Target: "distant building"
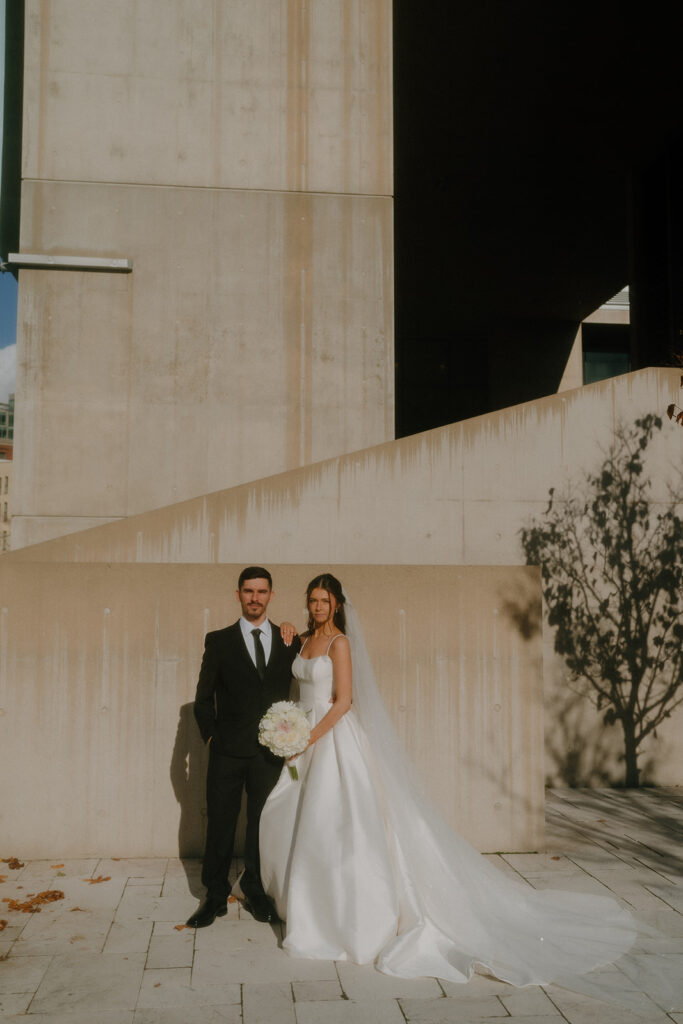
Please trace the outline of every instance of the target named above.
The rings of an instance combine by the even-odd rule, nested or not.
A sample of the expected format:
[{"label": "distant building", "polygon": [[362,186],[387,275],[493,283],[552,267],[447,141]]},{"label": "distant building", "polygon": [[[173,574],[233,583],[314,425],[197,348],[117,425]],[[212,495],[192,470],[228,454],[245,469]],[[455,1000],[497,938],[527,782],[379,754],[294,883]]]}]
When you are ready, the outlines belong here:
[{"label": "distant building", "polygon": [[11,504],[12,482],[12,469],[11,452],[8,458],[0,453],[0,553],[11,549]]},{"label": "distant building", "polygon": [[12,459],[14,423],[14,394],[10,394],[8,402],[0,402],[0,459]]}]

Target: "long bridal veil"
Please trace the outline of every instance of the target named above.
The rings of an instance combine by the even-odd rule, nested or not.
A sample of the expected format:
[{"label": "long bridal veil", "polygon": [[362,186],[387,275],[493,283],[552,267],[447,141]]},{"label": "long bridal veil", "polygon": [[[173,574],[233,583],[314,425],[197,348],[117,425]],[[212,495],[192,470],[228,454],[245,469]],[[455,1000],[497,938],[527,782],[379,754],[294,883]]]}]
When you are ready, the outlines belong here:
[{"label": "long bridal veil", "polygon": [[433,976],[454,981],[466,981],[476,969],[517,986],[543,984],[577,976],[618,959],[634,942],[636,931],[631,915],[612,898],[571,892],[537,891],[527,884],[510,879],[475,850],[445,822],[421,788],[384,705],[374,675],[357,613],[347,599],[345,606],[353,669],[353,704],[363,729],[368,763],[383,812],[394,867],[399,903],[398,934],[380,954],[376,966],[385,973],[404,977]]}]

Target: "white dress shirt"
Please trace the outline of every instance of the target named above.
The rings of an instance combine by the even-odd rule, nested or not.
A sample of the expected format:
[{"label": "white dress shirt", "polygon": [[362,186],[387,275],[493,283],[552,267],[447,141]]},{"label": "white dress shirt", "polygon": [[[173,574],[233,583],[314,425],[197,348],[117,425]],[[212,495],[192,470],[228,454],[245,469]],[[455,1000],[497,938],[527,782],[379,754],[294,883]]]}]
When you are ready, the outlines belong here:
[{"label": "white dress shirt", "polygon": [[252,661],[256,667],[256,659],[254,639],[251,631],[257,628],[261,631],[260,638],[264,652],[266,665],[268,664],[272,645],[272,630],[270,622],[267,618],[257,626],[247,620],[241,615],[239,622],[246,645]]}]

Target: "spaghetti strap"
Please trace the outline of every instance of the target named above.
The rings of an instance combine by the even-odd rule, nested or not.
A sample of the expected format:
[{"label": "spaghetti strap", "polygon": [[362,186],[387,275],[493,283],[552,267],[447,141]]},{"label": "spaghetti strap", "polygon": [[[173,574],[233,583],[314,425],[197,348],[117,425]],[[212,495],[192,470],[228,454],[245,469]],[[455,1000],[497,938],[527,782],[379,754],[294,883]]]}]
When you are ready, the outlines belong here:
[{"label": "spaghetti strap", "polygon": [[330,655],[329,654],[329,651],[331,647],[334,642],[338,637],[339,636],[344,634],[338,633],[333,636],[328,645],[326,652],[326,656]]},{"label": "spaghetti strap", "polygon": [[300,655],[301,655],[307,643],[310,638],[310,636],[306,636],[306,637],[300,649],[299,654]]}]

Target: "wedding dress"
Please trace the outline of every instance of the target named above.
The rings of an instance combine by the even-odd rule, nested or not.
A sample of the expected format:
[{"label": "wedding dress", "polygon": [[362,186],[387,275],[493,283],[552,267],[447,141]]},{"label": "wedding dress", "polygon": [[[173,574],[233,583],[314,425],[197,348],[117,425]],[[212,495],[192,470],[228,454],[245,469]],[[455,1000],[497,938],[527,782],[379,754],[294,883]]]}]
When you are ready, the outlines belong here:
[{"label": "wedding dress", "polygon": [[[381,700],[355,611],[346,602],[347,626],[353,669],[353,705],[345,716],[296,760],[299,781],[292,779],[286,767],[265,805],[260,824],[261,871],[263,883],[287,926],[284,947],[292,956],[371,963],[384,973],[404,977],[433,976],[457,982],[466,982],[476,969],[518,986],[539,984],[583,974],[598,966],[612,962],[631,946],[636,935],[631,915],[611,898],[570,892],[538,891],[503,874],[447,825],[420,789]],[[333,664],[328,654],[313,658],[296,657],[292,669],[299,686],[299,705],[308,713],[312,727],[328,712],[333,691]]]}]

